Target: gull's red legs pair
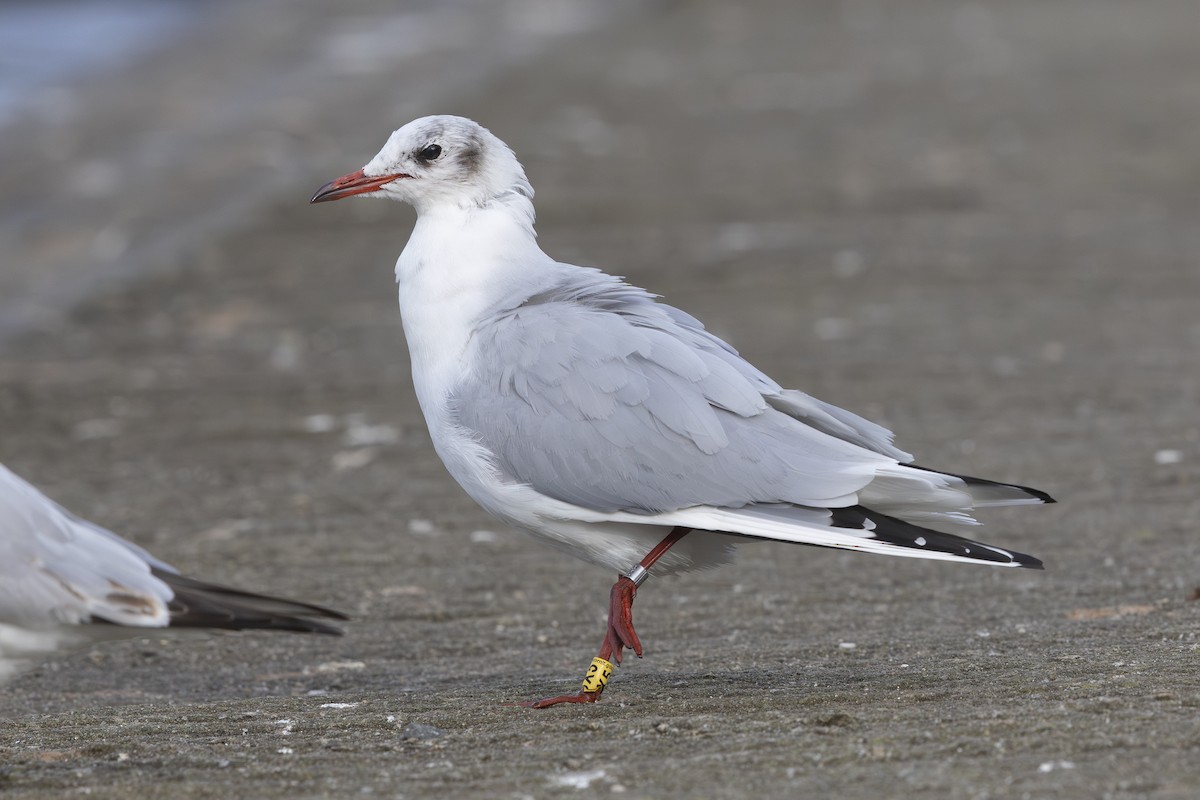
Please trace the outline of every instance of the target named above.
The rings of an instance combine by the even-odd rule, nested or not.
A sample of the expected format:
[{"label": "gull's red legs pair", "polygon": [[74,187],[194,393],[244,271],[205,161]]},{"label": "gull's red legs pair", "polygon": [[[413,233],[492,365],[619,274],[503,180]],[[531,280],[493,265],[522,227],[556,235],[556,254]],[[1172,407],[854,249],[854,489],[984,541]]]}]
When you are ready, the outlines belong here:
[{"label": "gull's red legs pair", "polygon": [[[561,695],[523,704],[533,708],[545,708],[562,703],[592,703],[600,699],[612,666],[610,662],[621,663],[623,648],[629,648],[640,658],[642,654],[642,645],[632,623],[632,603],[636,595],[637,588],[647,577],[649,569],[676,543],[691,531],[687,528],[677,527],[649,552],[627,576],[620,576],[610,592],[610,606],[606,633],[598,655],[584,680],[584,689],[574,694]],[[597,677],[597,670],[602,673]]]}]

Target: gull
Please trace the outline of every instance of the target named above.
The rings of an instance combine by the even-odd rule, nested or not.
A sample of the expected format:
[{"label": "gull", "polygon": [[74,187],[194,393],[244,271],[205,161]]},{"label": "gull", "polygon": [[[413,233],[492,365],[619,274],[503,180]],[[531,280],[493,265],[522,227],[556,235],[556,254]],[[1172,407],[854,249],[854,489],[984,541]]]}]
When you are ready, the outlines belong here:
[{"label": "gull", "polygon": [[570,554],[620,574],[610,593],[608,630],[579,691],[529,703],[536,707],[598,701],[624,649],[644,652],[632,623],[632,600],[653,566],[656,574],[680,573],[724,564],[738,539],[768,540],[906,557],[1040,569],[1039,559],[929,527],[975,525],[974,508],[1055,502],[1040,490],[922,468],[894,444],[890,430],[800,391],[784,389],[690,315],[601,270],[557,262],[539,248],[534,228],[533,189],[514,153],[490,131],[465,117],[431,115],[401,126],[363,168],[326,184],[310,199],[314,204],[362,194],[402,201],[416,208],[416,224],[395,268],[404,333],[410,352],[413,384],[436,451],[461,488],[491,514]]},{"label": "gull", "polygon": [[184,577],[172,567],[106,529],[73,515],[0,463],[0,684],[56,653],[100,641],[144,635],[155,629],[203,628],[237,630],[264,629],[340,635],[340,630],[321,619],[347,619],[343,614],[318,606],[252,593]]}]

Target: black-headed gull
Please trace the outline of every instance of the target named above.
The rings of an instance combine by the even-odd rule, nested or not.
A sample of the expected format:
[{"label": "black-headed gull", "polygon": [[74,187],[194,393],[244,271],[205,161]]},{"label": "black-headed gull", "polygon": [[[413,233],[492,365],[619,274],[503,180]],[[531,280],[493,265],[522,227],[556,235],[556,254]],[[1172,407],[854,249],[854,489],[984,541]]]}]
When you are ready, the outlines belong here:
[{"label": "black-headed gull", "polygon": [[567,552],[621,574],[611,593],[608,630],[580,691],[532,704],[596,701],[624,647],[643,655],[632,621],[632,601],[649,568],[665,574],[709,567],[727,561],[737,536],[910,557],[1017,567],[1041,567],[1036,558],[925,527],[929,525],[974,525],[974,508],[1053,502],[1043,491],[916,467],[885,428],[801,392],[783,389],[689,315],[600,270],[559,263],[544,253],[536,242],[532,188],[513,152],[488,130],[466,118],[432,115],[400,127],[364,168],[326,184],[311,198],[313,203],[366,194],[410,203],[418,212],[415,228],[395,267],[416,392],[436,450],[453,477],[485,510]]},{"label": "black-headed gull", "polygon": [[340,631],[322,619],[346,620],[346,616],[322,607],[251,593],[185,577],[141,548],[96,525],[71,514],[0,463],[0,684],[53,653],[103,640],[143,635],[158,628],[267,629],[340,635]]}]

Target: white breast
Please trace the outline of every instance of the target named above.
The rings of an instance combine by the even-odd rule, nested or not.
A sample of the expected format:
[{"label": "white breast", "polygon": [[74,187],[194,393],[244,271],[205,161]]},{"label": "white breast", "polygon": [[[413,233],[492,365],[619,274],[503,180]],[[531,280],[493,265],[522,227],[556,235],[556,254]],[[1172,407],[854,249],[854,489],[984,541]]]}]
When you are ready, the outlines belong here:
[{"label": "white breast", "polygon": [[470,209],[448,208],[422,214],[396,266],[400,310],[411,359],[414,387],[433,436],[444,421],[445,401],[464,373],[472,368],[467,357],[471,338],[493,315],[522,301],[548,280],[557,265],[538,248],[531,229],[503,209]]}]

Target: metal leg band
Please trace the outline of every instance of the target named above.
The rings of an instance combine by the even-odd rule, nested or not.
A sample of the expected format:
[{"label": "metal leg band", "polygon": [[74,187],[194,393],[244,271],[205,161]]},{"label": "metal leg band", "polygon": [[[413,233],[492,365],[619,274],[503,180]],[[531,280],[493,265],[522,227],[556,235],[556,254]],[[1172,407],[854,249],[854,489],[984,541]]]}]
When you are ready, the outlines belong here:
[{"label": "metal leg band", "polygon": [[627,576],[635,585],[639,587],[645,581],[649,574],[648,570],[639,564],[630,571]]}]

